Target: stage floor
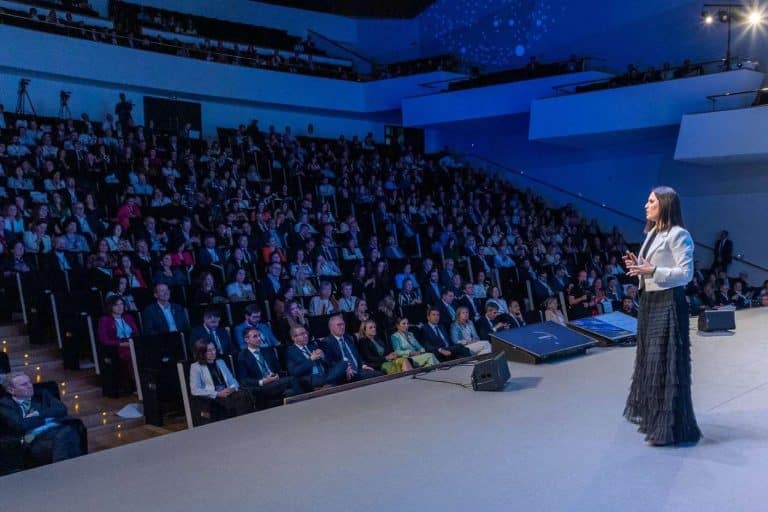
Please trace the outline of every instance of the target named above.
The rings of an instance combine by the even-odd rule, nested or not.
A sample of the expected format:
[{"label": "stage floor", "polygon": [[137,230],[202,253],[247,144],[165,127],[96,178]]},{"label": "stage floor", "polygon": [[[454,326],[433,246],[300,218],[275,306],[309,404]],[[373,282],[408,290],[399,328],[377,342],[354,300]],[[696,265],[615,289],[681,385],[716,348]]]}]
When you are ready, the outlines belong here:
[{"label": "stage floor", "polygon": [[[524,510],[547,511],[764,511],[768,504],[768,308],[737,312],[737,333],[731,336],[699,336],[693,330],[694,406],[705,438],[695,447],[654,449],[643,444],[643,436],[621,418],[633,365],[634,347],[592,348],[587,355],[538,366],[510,364],[512,379],[503,393],[480,393],[447,384],[400,379],[283,407],[86,456],[79,459],[0,478],[1,511],[178,511],[188,512],[276,510],[297,511],[413,511]],[[468,383],[470,367],[459,367],[423,376]]]}]

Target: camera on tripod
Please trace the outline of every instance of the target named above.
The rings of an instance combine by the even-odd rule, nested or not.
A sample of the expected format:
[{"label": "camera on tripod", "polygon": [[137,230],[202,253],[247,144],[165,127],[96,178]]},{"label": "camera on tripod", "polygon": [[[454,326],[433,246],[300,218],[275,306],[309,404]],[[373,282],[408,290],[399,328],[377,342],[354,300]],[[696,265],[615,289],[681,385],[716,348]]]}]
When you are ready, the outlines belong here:
[{"label": "camera on tripod", "polygon": [[27,85],[29,85],[31,81],[30,79],[22,78],[21,78],[19,82],[19,89],[23,91],[24,90],[26,89]]},{"label": "camera on tripod", "polygon": [[67,91],[61,90],[60,93],[60,98],[61,102],[67,102],[71,96],[72,92],[71,91]]}]

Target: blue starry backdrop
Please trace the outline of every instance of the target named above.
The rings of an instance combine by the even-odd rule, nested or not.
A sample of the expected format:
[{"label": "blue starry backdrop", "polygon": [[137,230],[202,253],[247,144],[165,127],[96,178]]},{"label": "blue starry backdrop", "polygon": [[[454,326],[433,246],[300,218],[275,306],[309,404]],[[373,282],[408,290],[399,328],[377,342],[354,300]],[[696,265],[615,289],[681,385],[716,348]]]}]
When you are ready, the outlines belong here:
[{"label": "blue starry backdrop", "polygon": [[[629,62],[639,66],[658,66],[666,61],[677,62],[687,58],[700,61],[725,56],[726,31],[723,25],[703,26],[700,18],[703,2],[687,0],[630,0],[621,2],[601,0],[438,0],[419,16],[421,48],[423,54],[435,54],[442,51],[458,56],[465,63],[489,70],[524,66],[534,54],[542,62],[565,60],[572,53],[594,57],[594,66],[623,71]],[[759,58],[767,53],[768,34],[749,31],[734,26],[734,53],[748,57]]]}]

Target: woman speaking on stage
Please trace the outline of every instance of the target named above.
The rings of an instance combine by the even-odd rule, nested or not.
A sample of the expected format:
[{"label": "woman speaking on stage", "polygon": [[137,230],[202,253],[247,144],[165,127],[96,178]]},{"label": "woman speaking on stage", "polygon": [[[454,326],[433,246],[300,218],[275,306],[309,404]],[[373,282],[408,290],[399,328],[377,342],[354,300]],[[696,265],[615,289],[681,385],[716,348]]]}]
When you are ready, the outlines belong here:
[{"label": "woman speaking on stage", "polygon": [[694,245],[690,233],[684,228],[679,196],[674,189],[662,186],[652,190],[645,206],[646,218],[646,237],[638,256],[628,251],[623,259],[630,276],[638,276],[642,290],[637,322],[637,352],[631,387],[624,414],[628,420],[639,425],[639,431],[645,434],[646,443],[653,446],[696,443],[701,435],[694,414],[691,395],[691,368],[688,307],[685,297],[685,288],[692,278]]}]

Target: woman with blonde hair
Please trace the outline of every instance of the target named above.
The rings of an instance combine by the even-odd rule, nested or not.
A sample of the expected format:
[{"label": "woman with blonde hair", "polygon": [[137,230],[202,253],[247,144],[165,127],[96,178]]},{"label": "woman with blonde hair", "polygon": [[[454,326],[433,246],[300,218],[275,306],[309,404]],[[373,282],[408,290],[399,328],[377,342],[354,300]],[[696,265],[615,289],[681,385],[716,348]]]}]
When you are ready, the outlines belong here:
[{"label": "woman with blonde hair", "polygon": [[557,299],[554,297],[548,297],[544,302],[544,307],[545,321],[551,321],[559,324],[565,326],[566,322],[563,314],[558,308]]},{"label": "woman with blonde hair", "polygon": [[376,338],[377,330],[377,326],[375,321],[371,320],[366,320],[361,323],[360,328],[357,334],[358,342],[358,349],[364,362],[378,371],[382,371],[387,374],[393,374],[414,369],[408,358],[397,354],[394,350],[389,340],[384,339],[380,340]]},{"label": "woman with blonde hair", "polygon": [[480,340],[469,314],[469,310],[466,306],[461,306],[456,309],[456,319],[451,326],[451,337],[453,342],[458,344],[463,345],[469,349],[472,355],[490,354],[492,350],[490,342],[486,340]]}]

